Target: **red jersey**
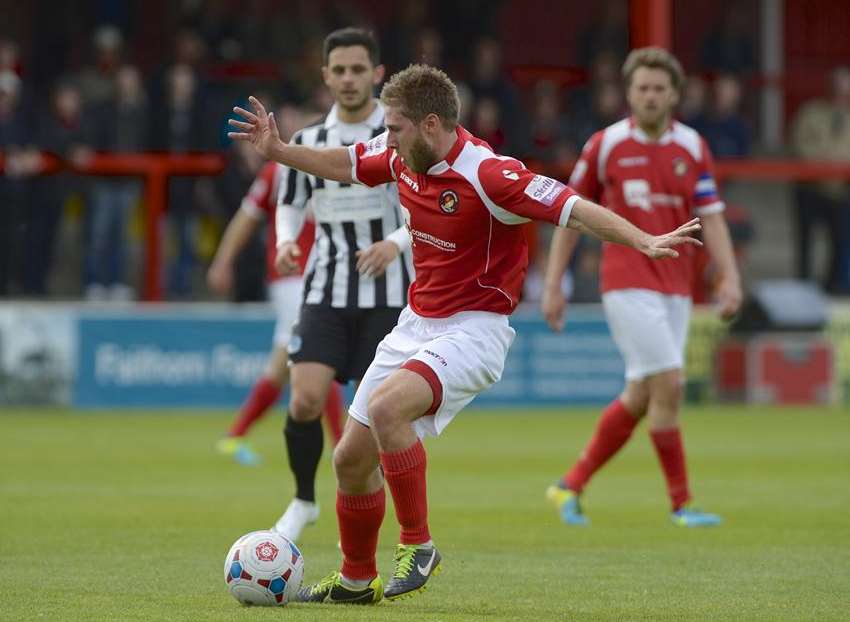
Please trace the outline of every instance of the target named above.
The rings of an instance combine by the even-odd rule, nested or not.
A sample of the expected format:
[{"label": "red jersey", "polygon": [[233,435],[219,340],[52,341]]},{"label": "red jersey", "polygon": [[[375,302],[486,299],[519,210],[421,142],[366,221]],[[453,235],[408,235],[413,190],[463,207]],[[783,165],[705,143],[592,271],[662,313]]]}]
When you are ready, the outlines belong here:
[{"label": "red jersey", "polygon": [[[261,169],[242,201],[241,208],[247,211],[252,217],[268,219],[266,247],[267,268],[266,273],[268,282],[291,276],[283,277],[279,275],[275,267],[276,251],[276,234],[275,219],[279,181],[281,176],[282,166],[274,162],[268,162]],[[299,275],[303,273],[315,236],[315,223],[311,220],[305,220],[297,241],[301,254],[299,261]]]},{"label": "red jersey", "polygon": [[[586,144],[570,178],[570,186],[589,199],[602,204],[650,234],[657,235],[670,232],[694,217],[723,211],[724,205],[719,197],[714,177],[713,159],[705,142],[696,131],[675,121],[658,141],[651,141],[632,119],[624,119],[593,135]],[[695,247],[688,245],[678,247],[679,257],[674,259],[654,260],[632,248],[605,242],[602,252],[601,275],[601,291],[631,288],[649,289],[667,294],[690,295]]]},{"label": "red jersey", "polygon": [[410,286],[408,298],[411,307],[419,316],[446,317],[462,311],[474,310],[510,314],[516,307],[527,268],[527,245],[523,228],[514,226],[532,219],[564,226],[578,196],[561,182],[529,171],[516,159],[496,155],[486,143],[458,126],[456,141],[444,159],[431,167],[425,174],[416,173],[407,167],[395,150],[387,148],[387,131],[365,143],[357,143],[349,148],[352,159],[352,177],[360,183],[371,186],[397,181],[400,203],[412,239],[415,280]]}]

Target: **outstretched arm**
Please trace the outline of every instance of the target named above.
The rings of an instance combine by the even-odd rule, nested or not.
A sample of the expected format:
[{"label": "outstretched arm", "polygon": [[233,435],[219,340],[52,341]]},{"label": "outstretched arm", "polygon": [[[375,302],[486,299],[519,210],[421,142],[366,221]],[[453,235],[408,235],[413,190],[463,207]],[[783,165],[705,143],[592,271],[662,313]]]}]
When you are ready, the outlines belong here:
[{"label": "outstretched arm", "polygon": [[701,246],[702,242],[690,236],[701,229],[700,218],[695,218],[669,233],[657,236],[652,236],[606,208],[584,199],[578,199],[572,207],[566,226],[580,231],[589,233],[603,240],[629,246],[652,258],[678,257],[678,253],[673,247],[683,244],[692,244]]},{"label": "outstretched arm", "polygon": [[701,217],[703,222],[703,237],[710,256],[717,266],[719,275],[715,293],[718,305],[718,312],[723,319],[728,320],[732,319],[739,310],[742,299],[742,293],[740,279],[728,227],[722,213],[713,213]]},{"label": "outstretched arm", "polygon": [[228,225],[223,236],[207,274],[207,280],[210,287],[217,292],[223,294],[228,293],[233,287],[235,259],[245,246],[250,238],[259,226],[259,221],[243,209],[239,209]]},{"label": "outstretched arm", "polygon": [[322,178],[347,183],[353,183],[351,172],[352,165],[348,148],[314,148],[301,145],[287,145],[280,138],[273,113],[269,114],[259,100],[252,96],[248,98],[254,109],[253,113],[240,107],[232,109],[244,120],[229,119],[228,124],[237,130],[228,133],[229,138],[250,142],[258,152],[265,158]]},{"label": "outstretched arm", "polygon": [[564,314],[566,307],[566,302],[562,288],[562,279],[568,265],[579,240],[580,234],[577,230],[558,227],[553,232],[546,269],[541,307],[544,317],[551,329],[558,332],[562,330],[564,325]]}]

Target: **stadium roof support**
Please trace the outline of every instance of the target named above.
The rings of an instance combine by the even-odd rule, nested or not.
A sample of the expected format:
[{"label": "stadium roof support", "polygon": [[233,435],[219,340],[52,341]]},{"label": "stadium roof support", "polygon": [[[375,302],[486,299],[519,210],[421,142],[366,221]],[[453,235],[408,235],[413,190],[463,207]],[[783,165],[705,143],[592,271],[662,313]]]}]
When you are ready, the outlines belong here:
[{"label": "stadium roof support", "polygon": [[672,0],[630,0],[629,4],[630,24],[630,40],[632,48],[651,46],[657,46],[672,50]]}]

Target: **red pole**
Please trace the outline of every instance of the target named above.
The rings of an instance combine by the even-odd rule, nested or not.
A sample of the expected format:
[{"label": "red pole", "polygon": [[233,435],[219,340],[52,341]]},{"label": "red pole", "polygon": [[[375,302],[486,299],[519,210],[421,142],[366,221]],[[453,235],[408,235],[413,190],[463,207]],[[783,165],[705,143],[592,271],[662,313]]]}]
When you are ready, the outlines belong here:
[{"label": "red pole", "polygon": [[672,50],[672,0],[630,0],[630,40],[631,48],[636,48],[650,46],[656,46]]},{"label": "red pole", "polygon": [[167,201],[167,171],[165,166],[160,165],[152,167],[145,180],[146,231],[145,242],[146,246],[145,259],[144,290],[143,300],[148,301],[159,301],[163,298],[162,281],[162,219]]}]

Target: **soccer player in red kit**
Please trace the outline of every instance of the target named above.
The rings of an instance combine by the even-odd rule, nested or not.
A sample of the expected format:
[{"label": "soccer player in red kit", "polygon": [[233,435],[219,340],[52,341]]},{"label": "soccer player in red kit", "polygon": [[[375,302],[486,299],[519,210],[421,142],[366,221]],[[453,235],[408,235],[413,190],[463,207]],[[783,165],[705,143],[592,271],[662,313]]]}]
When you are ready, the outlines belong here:
[{"label": "soccer player in red kit", "polygon": [[[399,599],[423,590],[429,578],[440,570],[441,558],[431,539],[428,524],[425,450],[419,438],[440,433],[457,413],[479,393],[499,380],[514,333],[507,320],[517,303],[527,267],[527,246],[522,228],[514,226],[532,219],[575,228],[636,248],[651,257],[677,256],[674,245],[699,242],[688,236],[700,228],[697,219],[663,236],[651,236],[612,212],[579,197],[563,183],[527,170],[520,161],[496,155],[487,145],[458,125],[459,101],[455,85],[440,69],[414,64],[391,77],[380,95],[386,108],[385,133],[352,147],[317,149],[283,144],[278,138],[275,123],[256,99],[251,100],[254,112],[236,109],[245,121],[231,120],[233,138],[250,141],[264,157],[328,179],[371,185],[396,182],[406,221],[413,240],[413,257],[416,276],[397,326],[379,345],[373,361],[359,385],[342,438],[333,455],[338,484],[337,511],[343,560],[341,570],[299,592],[300,601],[373,604],[383,598]],[[377,535],[385,514],[385,484],[389,488],[401,530],[394,573],[384,590],[376,565]]]},{"label": "soccer player in red kit", "polygon": [[[602,253],[601,274],[602,302],[611,333],[626,363],[626,386],[622,393],[605,409],[593,437],[573,467],[546,493],[566,524],[587,524],[578,499],[591,477],[627,442],[639,421],[645,417],[666,480],[675,524],[688,527],[717,525],[721,518],[692,507],[679,419],[683,380],[683,360],[691,307],[690,290],[694,259],[692,247],[684,247],[680,257],[663,262],[653,262],[633,249],[605,243]],[[728,320],[737,312],[742,298],[739,276],[714,177],[712,157],[704,140],[692,129],[672,119],[683,79],[680,64],[670,53],[657,47],[632,50],[622,69],[632,115],[594,134],[585,146],[570,179],[570,186],[583,196],[603,202],[609,209],[646,231],[659,233],[686,223],[696,215],[701,219],[703,241],[720,270],[716,296],[720,315]],[[544,315],[553,330],[562,330],[565,302],[559,284],[577,242],[577,231],[557,230],[553,238],[542,305]]]},{"label": "soccer player in red kit", "polygon": [[[312,223],[304,227],[298,240],[301,251],[300,269],[296,275],[281,276],[275,268],[276,238],[275,218],[280,177],[285,168],[274,162],[269,162],[262,167],[226,229],[207,274],[208,283],[213,290],[223,294],[229,293],[233,288],[235,259],[264,220],[268,222],[266,244],[268,293],[277,315],[273,339],[273,348],[264,372],[254,385],[225,437],[216,442],[218,452],[233,457],[239,464],[254,465],[259,462],[259,458],[245,439],[248,430],[276,403],[289,377],[287,347],[301,304],[302,274],[314,237],[314,227]],[[335,384],[325,405],[325,413],[331,435],[336,443],[341,435],[341,416],[342,406],[341,389]]]}]

